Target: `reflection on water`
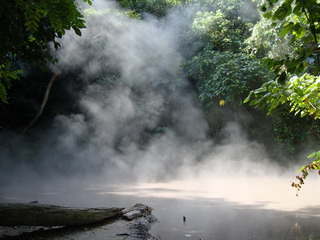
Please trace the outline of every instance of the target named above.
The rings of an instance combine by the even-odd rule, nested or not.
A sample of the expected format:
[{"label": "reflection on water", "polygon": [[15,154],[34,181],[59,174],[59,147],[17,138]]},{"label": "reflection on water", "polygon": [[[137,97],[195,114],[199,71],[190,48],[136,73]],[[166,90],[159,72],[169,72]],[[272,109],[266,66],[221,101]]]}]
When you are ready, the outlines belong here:
[{"label": "reflection on water", "polygon": [[285,240],[298,239],[320,239],[320,232],[319,228],[320,222],[320,196],[314,188],[316,181],[306,185],[297,198],[294,189],[290,187],[290,182],[286,178],[268,177],[256,177],[246,178],[228,176],[224,177],[175,181],[164,183],[144,183],[133,185],[86,185],[82,183],[76,186],[70,186],[63,188],[54,186],[41,189],[41,184],[36,188],[31,189],[25,188],[15,192],[1,192],[0,197],[1,202],[25,202],[37,200],[41,203],[47,203],[78,207],[117,207],[130,206],[140,201],[154,208],[154,215],[160,220],[151,228],[151,233],[164,240],[188,239],[203,240],[210,239],[214,240],[225,239],[281,239]]},{"label": "reflection on water", "polygon": [[144,198],[146,202],[155,208],[154,213],[158,218],[160,222],[152,227],[152,233],[165,239],[252,239],[320,239],[319,223],[320,201],[313,188],[312,183],[304,188],[298,198],[294,189],[290,187],[290,182],[276,177],[260,177],[242,178],[222,177],[218,179],[204,179],[177,181],[166,183],[146,183],[131,187],[123,186],[107,192],[100,191],[99,194],[110,194],[124,196],[129,196],[133,198]]}]

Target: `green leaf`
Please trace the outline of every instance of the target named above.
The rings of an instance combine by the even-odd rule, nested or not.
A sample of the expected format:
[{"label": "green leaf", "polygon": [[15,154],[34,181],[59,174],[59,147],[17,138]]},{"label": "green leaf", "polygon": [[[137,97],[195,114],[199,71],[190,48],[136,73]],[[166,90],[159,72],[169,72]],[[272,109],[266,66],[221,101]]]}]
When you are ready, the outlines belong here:
[{"label": "green leaf", "polygon": [[0,100],[5,103],[8,103],[7,98],[7,93],[5,88],[3,84],[0,82]]},{"label": "green leaf", "polygon": [[292,13],[292,9],[290,4],[285,3],[281,5],[275,12],[273,16],[273,20],[277,20],[277,19],[281,21],[283,21],[286,17]]},{"label": "green leaf", "polygon": [[56,50],[60,47],[62,46],[57,42],[55,40],[54,45],[54,47]]},{"label": "green leaf", "polygon": [[273,15],[273,14],[270,10],[269,12],[265,12],[263,15],[263,17],[268,18],[266,19],[271,19]]},{"label": "green leaf", "polygon": [[73,28],[75,32],[78,36],[81,36],[82,34],[79,28],[75,27],[73,27]]},{"label": "green leaf", "polygon": [[245,99],[245,100],[242,102],[247,103],[250,101],[251,97],[251,92]]},{"label": "green leaf", "polygon": [[279,33],[279,37],[282,37],[290,32],[294,27],[295,26],[293,22],[289,22],[288,24],[281,29]]}]

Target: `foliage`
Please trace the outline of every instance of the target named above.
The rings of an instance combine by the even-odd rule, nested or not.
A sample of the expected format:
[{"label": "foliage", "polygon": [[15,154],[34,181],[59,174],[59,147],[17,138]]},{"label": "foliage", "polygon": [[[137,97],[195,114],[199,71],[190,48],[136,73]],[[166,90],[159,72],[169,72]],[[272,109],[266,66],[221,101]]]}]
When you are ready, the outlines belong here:
[{"label": "foliage", "polygon": [[119,3],[123,8],[132,10],[135,14],[141,15],[144,13],[148,13],[160,18],[165,16],[167,11],[174,6],[180,5],[183,4],[184,0],[156,0],[158,1],[150,0],[143,0],[139,1],[133,0],[118,0]]},{"label": "foliage", "polygon": [[[263,13],[263,17],[267,19],[265,22],[269,24],[269,29],[273,29],[273,36],[278,42],[282,38],[287,46],[286,50],[277,55],[270,55],[261,61],[277,75],[276,79],[265,83],[258,89],[252,91],[244,102],[250,101],[250,104],[262,109],[266,110],[269,115],[276,113],[285,105],[290,105],[289,111],[294,114],[303,118],[312,118],[316,121],[319,121],[320,114],[319,110],[320,98],[319,90],[320,78],[319,74],[320,66],[319,58],[320,8],[319,2],[315,0],[303,0],[299,1],[287,0],[280,1],[276,0],[267,0],[261,4],[260,8]],[[314,159],[312,164],[304,166],[300,170],[302,175],[296,177],[300,182],[291,184],[299,190],[309,172],[320,167],[320,156],[318,151],[309,155],[309,157]],[[263,36],[263,34],[256,34],[256,36]]]},{"label": "foliage", "polygon": [[91,8],[84,9],[83,12],[86,17],[90,17],[94,16],[97,17],[105,15],[112,13],[114,13],[118,15],[122,15],[123,14],[130,18],[141,20],[141,15],[131,10],[126,11],[124,12],[114,9],[108,8],[100,9],[98,10],[93,7],[89,7]]},{"label": "foliage", "polygon": [[240,48],[244,41],[247,32],[249,28],[247,27],[245,22],[241,21],[241,17],[234,19],[228,19],[227,15],[219,9],[215,13],[211,12],[203,12],[199,11],[195,19],[192,27],[196,34],[203,36],[206,43],[211,43],[214,49],[222,51],[222,50],[226,51],[227,50],[231,51],[240,49]]},{"label": "foliage", "polygon": [[[272,114],[273,126],[273,134],[276,141],[281,148],[287,153],[292,156],[302,149],[304,151],[308,150],[305,148],[314,149],[317,147],[317,143],[314,138],[320,136],[320,130],[318,120],[316,120],[311,116],[307,116],[303,118],[294,114],[289,112],[290,108],[289,104],[284,104],[283,106],[279,107],[276,113]],[[302,147],[301,145],[302,141],[304,143]]]},{"label": "foliage", "polygon": [[[0,31],[0,39],[2,46],[0,53],[0,78],[1,100],[6,102],[6,91],[11,85],[11,80],[18,79],[21,72],[14,68],[17,59],[28,64],[44,64],[48,62],[55,63],[57,60],[50,55],[48,48],[48,43],[52,41],[56,50],[60,46],[56,39],[60,38],[64,35],[66,30],[73,29],[77,35],[81,35],[80,29],[85,27],[85,22],[78,6],[73,0],[58,0],[54,1],[40,0],[17,0],[15,1],[2,1],[0,9],[0,22],[2,27]],[[92,4],[91,0],[82,0],[88,4]]]},{"label": "foliage", "polygon": [[256,5],[253,1],[249,0],[186,0],[185,2],[191,6],[197,7],[199,9],[204,12],[215,12],[218,10],[220,10],[228,16],[229,20],[236,19],[240,16],[242,20],[244,20],[247,22],[254,22],[258,20],[259,19],[259,15],[257,11]]},{"label": "foliage", "polygon": [[207,107],[214,105],[214,101],[224,100],[223,104],[233,102],[240,99],[242,95],[249,93],[248,92],[256,82],[264,77],[264,72],[265,72],[259,63],[243,53],[233,53],[228,51],[222,52],[206,50],[193,57],[190,62],[189,76],[195,78],[196,78],[196,85],[199,91],[199,96],[202,103]]},{"label": "foliage", "polygon": [[271,23],[271,27],[278,29],[277,34],[279,38],[285,38],[286,44],[291,46],[295,50],[278,57],[276,58],[268,58],[264,59],[265,64],[277,74],[280,76],[284,71],[285,74],[290,73],[300,74],[304,72],[308,66],[308,64],[313,64],[314,66],[312,73],[317,74],[319,70],[319,44],[318,40],[320,31],[320,4],[315,0],[294,1],[290,0],[281,1],[275,0],[269,0],[259,8],[264,12],[263,15]]},{"label": "foliage", "polygon": [[281,57],[291,53],[294,51],[292,45],[288,44],[289,36],[278,37],[279,26],[272,26],[272,21],[263,17],[259,22],[257,22],[251,30],[251,35],[248,39],[244,40],[247,45],[245,50],[250,54],[255,56],[259,58],[263,58],[266,57],[270,59],[280,59]]},{"label": "foliage", "polygon": [[11,86],[11,82],[12,78],[14,80],[19,79],[20,75],[21,73],[22,75],[22,70],[13,70],[11,66],[11,62],[5,62],[1,65],[0,66],[0,100],[5,103],[7,103],[7,88],[8,90]]},{"label": "foliage", "polygon": [[314,159],[314,161],[310,164],[305,165],[299,169],[299,172],[301,172],[301,175],[296,176],[296,180],[297,178],[299,181],[298,183],[292,182],[291,181],[291,186],[297,188],[298,192],[301,189],[303,184],[304,184],[307,177],[311,171],[315,170],[319,170],[318,173],[320,176],[320,151],[317,151],[312,153],[307,157],[310,159]]},{"label": "foliage", "polygon": [[199,97],[204,106],[208,108],[214,106],[216,102],[222,105],[232,103],[239,104],[240,100],[256,83],[262,80],[266,74],[260,63],[252,57],[246,55],[243,50],[244,46],[244,40],[250,35],[250,28],[253,24],[254,20],[242,16],[242,11],[245,1],[237,1],[231,0],[225,1],[215,0],[207,1],[194,1],[200,5],[200,9],[195,15],[190,33],[193,37],[194,44],[197,46],[197,52],[186,61],[185,68],[188,72],[188,75],[196,87],[199,92]]},{"label": "foliage", "polygon": [[320,111],[319,107],[320,101],[319,89],[320,85],[320,78],[306,73],[300,77],[294,76],[288,81],[284,84],[282,84],[277,81],[270,81],[263,84],[259,89],[251,91],[245,102],[247,102],[252,99],[251,103],[249,104],[265,110],[266,110],[268,114],[274,113],[280,105],[288,102],[291,108],[289,112],[293,112],[297,115],[298,113],[301,117],[308,116],[306,115],[312,116],[316,119],[320,118]]}]

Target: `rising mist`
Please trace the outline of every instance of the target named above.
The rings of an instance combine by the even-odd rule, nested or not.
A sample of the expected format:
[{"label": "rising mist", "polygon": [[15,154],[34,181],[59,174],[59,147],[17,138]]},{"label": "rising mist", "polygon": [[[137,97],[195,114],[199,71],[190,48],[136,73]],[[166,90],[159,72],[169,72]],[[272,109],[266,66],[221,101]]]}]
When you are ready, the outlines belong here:
[{"label": "rising mist", "polygon": [[87,15],[87,28],[82,31],[82,37],[78,37],[71,31],[60,41],[61,47],[57,53],[59,64],[51,67],[53,71],[60,71],[62,76],[73,72],[78,80],[85,83],[86,87],[82,92],[76,93],[79,97],[79,113],[55,116],[53,126],[34,134],[32,140],[12,133],[6,133],[1,136],[3,143],[0,147],[0,175],[2,194],[11,194],[17,191],[28,192],[46,188],[58,184],[61,188],[70,185],[94,182],[105,183],[163,181],[189,176],[237,174],[259,175],[266,172],[274,174],[281,172],[275,165],[269,161],[267,153],[262,145],[248,139],[244,130],[234,122],[227,123],[218,145],[208,137],[208,124],[193,88],[182,71],[181,66],[185,53],[179,42],[179,37],[190,28],[193,14],[190,9],[173,9],[166,18],[160,20],[148,15],[144,16],[144,21],[130,18],[117,9],[115,3],[95,0],[93,6],[98,12],[94,15]]}]

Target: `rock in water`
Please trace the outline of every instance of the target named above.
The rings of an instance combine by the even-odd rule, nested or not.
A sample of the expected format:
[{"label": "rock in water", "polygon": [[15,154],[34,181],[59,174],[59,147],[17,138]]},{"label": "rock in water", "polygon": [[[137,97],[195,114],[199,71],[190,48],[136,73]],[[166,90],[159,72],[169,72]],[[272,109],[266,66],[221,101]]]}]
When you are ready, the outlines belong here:
[{"label": "rock in water", "polygon": [[136,204],[132,207],[126,210],[124,210],[123,218],[127,220],[131,220],[136,218],[139,217],[150,215],[153,209],[150,207],[140,203]]}]

